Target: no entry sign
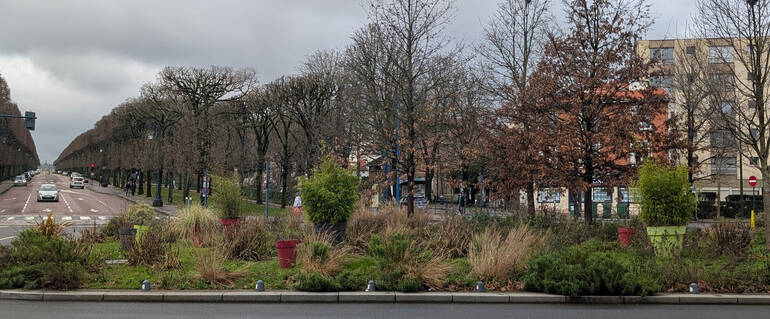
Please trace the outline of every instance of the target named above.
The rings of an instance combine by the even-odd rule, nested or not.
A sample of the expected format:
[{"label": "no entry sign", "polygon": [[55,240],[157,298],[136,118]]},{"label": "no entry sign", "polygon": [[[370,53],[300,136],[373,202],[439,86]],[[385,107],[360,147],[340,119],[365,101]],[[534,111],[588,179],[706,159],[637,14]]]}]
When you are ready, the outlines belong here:
[{"label": "no entry sign", "polygon": [[752,187],[755,187],[757,183],[757,178],[754,176],[750,176],[748,180],[748,184]]}]

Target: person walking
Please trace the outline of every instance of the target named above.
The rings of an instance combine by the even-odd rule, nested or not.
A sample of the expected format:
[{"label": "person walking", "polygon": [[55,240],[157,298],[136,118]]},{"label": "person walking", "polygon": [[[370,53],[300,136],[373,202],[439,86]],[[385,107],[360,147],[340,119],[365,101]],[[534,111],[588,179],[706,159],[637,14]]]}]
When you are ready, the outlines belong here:
[{"label": "person walking", "polygon": [[131,185],[130,181],[127,181],[124,188],[125,188],[125,196],[128,197],[131,192]]},{"label": "person walking", "polygon": [[294,215],[301,215],[302,211],[302,201],[299,192],[297,192],[297,194],[294,200],[293,207],[293,211]]},{"label": "person walking", "polygon": [[133,197],[135,195],[136,191],[136,183],[137,182],[133,181],[131,183],[131,196]]}]

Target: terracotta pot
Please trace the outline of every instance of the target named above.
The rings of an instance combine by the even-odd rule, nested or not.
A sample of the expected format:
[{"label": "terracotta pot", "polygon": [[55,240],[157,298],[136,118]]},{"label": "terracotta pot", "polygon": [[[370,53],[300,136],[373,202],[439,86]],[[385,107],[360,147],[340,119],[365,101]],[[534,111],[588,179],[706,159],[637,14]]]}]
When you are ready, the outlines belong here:
[{"label": "terracotta pot", "polygon": [[292,239],[290,240],[277,240],[275,244],[277,249],[279,260],[279,264],[281,268],[292,268],[296,261],[296,247],[298,243],[298,239]]},{"label": "terracotta pot", "polygon": [[225,231],[227,231],[233,228],[240,220],[239,218],[224,218],[220,219],[222,225]]},{"label": "terracotta pot", "polygon": [[631,241],[632,238],[635,233],[635,229],[631,227],[619,227],[618,230],[619,237],[619,241],[621,246],[626,247],[630,245]]}]

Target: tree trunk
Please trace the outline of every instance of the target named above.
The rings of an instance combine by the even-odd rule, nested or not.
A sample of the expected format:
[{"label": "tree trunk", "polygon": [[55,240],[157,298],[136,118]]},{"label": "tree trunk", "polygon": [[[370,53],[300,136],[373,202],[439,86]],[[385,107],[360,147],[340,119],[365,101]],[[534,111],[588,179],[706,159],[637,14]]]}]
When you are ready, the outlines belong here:
[{"label": "tree trunk", "polygon": [[590,185],[584,192],[584,214],[585,222],[588,224],[593,224],[592,192],[592,188]]},{"label": "tree trunk", "polygon": [[174,186],[175,186],[173,182],[174,174],[173,172],[169,172],[168,175],[168,200],[167,198],[168,203],[173,203],[173,192]]},{"label": "tree trunk", "polygon": [[716,179],[717,190],[716,203],[716,217],[717,219],[721,217],[721,179],[719,175],[720,174],[717,174]]},{"label": "tree trunk", "polygon": [[144,185],[145,173],[140,170],[139,173],[139,177],[137,183],[137,195],[143,195],[144,193]]},{"label": "tree trunk", "polygon": [[432,195],[432,183],[434,176],[433,169],[431,168],[427,168],[425,174],[425,197],[427,201],[432,201],[433,196]]},{"label": "tree trunk", "polygon": [[[770,251],[770,167],[765,167],[762,171],[762,186],[761,190],[763,201],[763,211],[765,226],[765,247],[766,251]],[[762,161],[763,165],[766,161]]]},{"label": "tree trunk", "polygon": [[535,196],[534,183],[530,181],[527,185],[527,207],[528,213],[530,218],[534,218],[536,216],[535,203]]},{"label": "tree trunk", "polygon": [[185,171],[183,184],[184,186],[182,190],[183,194],[183,198],[191,197],[190,196],[190,190],[189,192],[190,186],[190,176],[189,172],[186,172]]},{"label": "tree trunk", "polygon": [[286,166],[283,166],[281,173],[281,187],[282,191],[281,204],[281,208],[285,208],[287,204],[288,198],[288,169],[286,169]]}]

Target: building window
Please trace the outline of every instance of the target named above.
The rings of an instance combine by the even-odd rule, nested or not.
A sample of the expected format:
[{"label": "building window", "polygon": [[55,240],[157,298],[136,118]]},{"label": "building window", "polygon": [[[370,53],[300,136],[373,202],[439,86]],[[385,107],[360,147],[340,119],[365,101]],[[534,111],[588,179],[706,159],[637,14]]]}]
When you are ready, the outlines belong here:
[{"label": "building window", "polygon": [[687,46],[686,49],[686,54],[690,55],[694,55],[695,54],[695,50],[696,50],[695,46]]},{"label": "building window", "polygon": [[709,76],[709,83],[713,89],[723,91],[723,92],[728,91],[733,91],[734,89],[735,80],[732,74],[728,73],[710,73]]},{"label": "building window", "polygon": [[674,64],[674,51],[673,46],[669,48],[650,48],[650,59],[657,59],[662,64]]},{"label": "building window", "polygon": [[560,201],[560,193],[558,188],[544,188],[538,192],[538,202],[541,203],[559,203]]},{"label": "building window", "polygon": [[723,130],[715,130],[710,132],[710,144],[712,148],[726,148],[735,146],[735,139],[729,131]]},{"label": "building window", "polygon": [[733,63],[733,48],[730,46],[709,46],[709,63]]},{"label": "building window", "polygon": [[750,128],[750,137],[755,140],[757,140],[759,137],[759,132],[757,128]]},{"label": "building window", "polygon": [[736,175],[737,167],[737,162],[735,157],[715,157],[711,159],[711,174],[714,175],[718,174],[721,175]]},{"label": "building window", "polygon": [[632,193],[630,192],[629,188],[625,187],[619,187],[618,189],[618,193],[619,199],[617,200],[621,203],[631,203],[633,199],[632,197]]},{"label": "building window", "polygon": [[759,158],[757,157],[750,157],[750,165],[757,166],[758,166],[759,162]]},{"label": "building window", "polygon": [[631,165],[636,165],[637,163],[636,155],[633,151],[632,153],[631,151],[629,161]]},{"label": "building window", "polygon": [[748,101],[747,105],[749,110],[755,110],[756,108],[756,102],[754,101]]},{"label": "building window", "polygon": [[656,87],[665,88],[670,88],[673,86],[674,82],[674,77],[671,75],[663,75],[661,76],[652,76],[650,82],[651,85]]},{"label": "building window", "polygon": [[592,192],[592,201],[595,202],[611,202],[611,198],[610,193],[607,188],[603,187],[593,187]]}]

